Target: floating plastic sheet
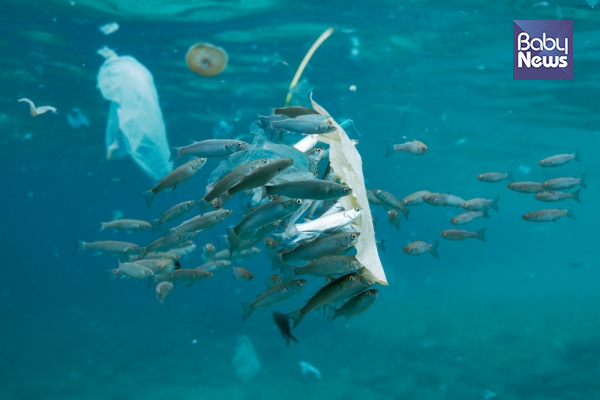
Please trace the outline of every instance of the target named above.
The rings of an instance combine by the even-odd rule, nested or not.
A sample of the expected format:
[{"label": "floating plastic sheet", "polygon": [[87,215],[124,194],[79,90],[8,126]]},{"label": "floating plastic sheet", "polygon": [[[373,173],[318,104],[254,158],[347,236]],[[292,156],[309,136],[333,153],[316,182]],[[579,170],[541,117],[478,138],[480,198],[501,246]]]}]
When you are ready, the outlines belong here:
[{"label": "floating plastic sheet", "polygon": [[163,117],[158,101],[158,97],[151,73],[145,67],[132,57],[128,56],[118,56],[113,52],[103,52],[104,57],[108,57],[101,67],[98,74],[98,86],[104,98],[111,101],[106,133],[107,159],[120,158],[130,155],[147,175],[156,180],[160,180],[172,170],[174,164],[168,161],[170,154]]},{"label": "floating plastic sheet", "polygon": [[313,109],[331,119],[336,129],[334,132],[318,136],[320,141],[329,145],[329,159],[336,176],[351,188],[353,193],[340,199],[339,202],[347,209],[359,207],[363,210],[362,217],[354,223],[360,228],[361,234],[356,245],[357,253],[356,257],[370,272],[376,282],[387,286],[387,280],[377,250],[373,224],[366,192],[361,157],[356,148],[343,129],[337,122],[330,117],[326,110],[314,101],[311,96]]}]

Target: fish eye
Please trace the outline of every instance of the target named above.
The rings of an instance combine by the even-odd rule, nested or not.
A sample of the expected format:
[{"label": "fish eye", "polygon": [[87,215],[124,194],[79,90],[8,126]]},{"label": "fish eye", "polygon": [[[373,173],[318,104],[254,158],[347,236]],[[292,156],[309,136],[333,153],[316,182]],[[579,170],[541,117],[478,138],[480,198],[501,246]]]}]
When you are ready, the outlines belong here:
[{"label": "fish eye", "polygon": [[360,212],[360,208],[356,208],[354,209],[356,212]]},{"label": "fish eye", "polygon": [[351,276],[350,277],[349,275],[348,280],[353,281],[357,278],[353,275]]},{"label": "fish eye", "polygon": [[302,200],[301,199],[297,199],[294,201],[298,204],[301,204],[302,202]]},{"label": "fish eye", "polygon": [[357,235],[356,234],[352,234],[351,237],[352,239],[356,239],[357,237]]},{"label": "fish eye", "polygon": [[380,190],[376,190],[375,192],[376,196],[377,194],[381,194],[383,192]]},{"label": "fish eye", "polygon": [[301,286],[301,281],[296,281],[296,283],[294,283],[298,286]]},{"label": "fish eye", "polygon": [[343,188],[343,192],[346,193],[349,191],[349,188]]},{"label": "fish eye", "polygon": [[241,148],[242,146],[243,148],[243,143],[241,142],[237,142],[237,146]]}]

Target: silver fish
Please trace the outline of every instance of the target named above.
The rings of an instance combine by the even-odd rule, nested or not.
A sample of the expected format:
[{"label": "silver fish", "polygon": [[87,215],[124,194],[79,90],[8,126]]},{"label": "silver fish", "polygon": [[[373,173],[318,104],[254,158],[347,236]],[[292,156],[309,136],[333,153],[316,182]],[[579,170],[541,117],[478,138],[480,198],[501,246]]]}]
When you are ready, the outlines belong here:
[{"label": "silver fish", "polygon": [[230,266],[232,264],[231,261],[227,260],[217,260],[213,261],[210,261],[205,263],[197,268],[198,269],[203,269],[201,270],[212,272],[210,273],[215,274]]},{"label": "silver fish", "polygon": [[295,295],[300,293],[305,285],[306,280],[293,280],[293,281],[275,286],[269,289],[265,292],[257,297],[253,303],[242,303],[242,307],[244,311],[242,317],[242,321],[246,321],[255,309],[265,307],[265,308],[283,301]]},{"label": "silver fish", "polygon": [[378,199],[385,205],[393,209],[402,211],[402,212],[408,222],[408,216],[410,212],[405,206],[402,201],[390,193],[379,189],[374,189],[373,192]]},{"label": "silver fish", "polygon": [[174,188],[184,182],[193,177],[205,164],[207,159],[205,158],[199,158],[188,162],[175,169],[162,179],[160,181],[155,187],[149,190],[140,192],[138,193],[146,199],[147,206],[150,207],[156,194],[167,189]]},{"label": "silver fish", "polygon": [[296,327],[306,315],[310,312],[333,302],[339,301],[358,293],[371,286],[371,282],[360,273],[366,268],[362,267],[360,272],[352,272],[332,281],[315,293],[315,295],[309,299],[304,307],[294,312],[287,314],[286,317],[294,321],[294,327]]},{"label": "silver fish", "polygon": [[107,222],[101,222],[101,226],[100,230],[109,229],[119,230],[126,231],[140,231],[150,229],[153,227],[149,222],[141,220],[127,219],[120,219]]},{"label": "silver fish", "polygon": [[400,219],[398,211],[395,209],[391,209],[393,210],[388,211],[388,221],[390,225],[391,226],[395,227],[399,232],[400,228]]},{"label": "silver fish", "polygon": [[538,200],[546,202],[554,202],[561,201],[567,199],[572,199],[580,203],[580,194],[581,188],[571,193],[567,192],[547,191],[538,193],[533,197]]},{"label": "silver fish", "polygon": [[119,267],[115,269],[102,269],[106,276],[105,279],[105,284],[118,277],[127,277],[135,279],[143,279],[153,275],[154,274],[153,270],[142,265],[137,264],[133,263],[123,263],[119,261]]},{"label": "silver fish", "polygon": [[423,196],[423,199],[425,203],[435,206],[448,206],[461,207],[465,200],[457,196],[449,194],[439,193],[430,193]]},{"label": "silver fish", "polygon": [[391,142],[385,141],[387,148],[386,157],[390,156],[396,152],[401,151],[407,152],[414,155],[423,155],[427,150],[427,146],[423,143],[414,139],[413,141],[400,144],[395,144]]},{"label": "silver fish", "polygon": [[487,212],[487,208],[480,211],[469,211],[461,214],[453,218],[450,222],[455,225],[460,225],[468,223],[477,218],[490,218]]},{"label": "silver fish", "polygon": [[483,182],[489,183],[493,183],[501,181],[506,179],[510,182],[513,182],[513,177],[512,170],[510,170],[506,173],[496,172],[492,172],[484,173],[477,175],[477,179]]},{"label": "silver fish", "polygon": [[166,281],[166,282],[177,283],[190,284],[194,282],[209,278],[213,275],[211,272],[199,269],[177,269],[170,275],[161,274],[152,276],[154,283]]},{"label": "silver fish", "polygon": [[578,185],[583,188],[587,188],[585,181],[585,174],[581,174],[580,178],[565,177],[557,178],[546,181],[541,184],[544,189],[551,190],[557,190],[568,189],[574,186]]},{"label": "silver fish", "polygon": [[157,299],[168,309],[170,309],[169,303],[167,302],[167,298],[168,296],[171,292],[173,288],[173,284],[170,282],[160,282],[156,287],[156,291],[155,289]]},{"label": "silver fish", "polygon": [[228,189],[225,193],[227,198],[243,191],[248,190],[262,186],[271,181],[283,172],[293,164],[293,159],[289,158],[285,158],[272,161],[264,165],[257,168],[248,174],[235,185]]},{"label": "silver fish", "polygon": [[269,223],[278,221],[289,216],[299,209],[303,205],[303,201],[300,199],[289,199],[285,200],[282,199],[264,204],[245,216],[242,220],[233,230],[236,236],[237,236],[246,231],[259,228]]},{"label": "silver fish", "polygon": [[442,237],[448,240],[456,241],[463,240],[471,238],[475,238],[482,241],[486,242],[485,233],[488,228],[483,228],[475,232],[471,232],[463,230],[459,230],[453,229],[445,230],[440,233]]},{"label": "silver fish", "polygon": [[170,222],[182,216],[189,211],[194,207],[194,201],[184,201],[173,206],[163,213],[161,217],[157,219],[148,221],[152,226],[152,234],[159,230],[161,224]]},{"label": "silver fish", "polygon": [[413,193],[403,198],[401,201],[405,206],[415,206],[423,203],[423,196],[424,196],[430,193],[430,192],[426,190],[422,190]]},{"label": "silver fish", "polygon": [[339,230],[359,218],[362,214],[362,209],[358,208],[347,210],[321,217],[315,220],[299,224],[289,225],[287,235],[290,237],[299,236],[294,240],[296,241],[317,236],[324,232],[334,232]]},{"label": "silver fish", "polygon": [[538,165],[545,167],[556,167],[561,166],[567,163],[572,160],[579,162],[581,161],[579,157],[579,150],[576,150],[576,152],[572,154],[560,154],[548,157],[538,162]]},{"label": "silver fish", "polygon": [[555,222],[557,218],[563,217],[567,217],[572,219],[576,219],[574,212],[574,206],[569,209],[562,210],[558,209],[549,209],[536,211],[528,213],[522,216],[522,219],[531,222],[547,222],[551,221]]},{"label": "silver fish", "polygon": [[416,241],[409,244],[404,247],[403,250],[406,254],[411,255],[421,255],[427,252],[431,253],[436,259],[439,258],[438,251],[437,253],[437,248],[439,244],[438,239],[430,244],[424,241]]},{"label": "silver fish", "polygon": [[310,262],[306,265],[301,267],[293,267],[289,265],[282,265],[283,280],[286,282],[297,278],[298,276],[307,275],[322,277],[345,274],[358,270],[363,266],[360,263],[353,254],[349,256],[330,256],[318,259]]},{"label": "silver fish", "polygon": [[107,240],[109,241],[84,242],[75,238],[76,244],[75,253],[85,250],[92,250],[98,252],[119,255],[127,255],[145,253],[144,248],[135,244],[126,242]]},{"label": "silver fish", "polygon": [[327,317],[327,321],[330,322],[340,317],[345,317],[347,323],[350,318],[363,313],[371,307],[377,298],[379,291],[376,289],[370,289],[354,296],[343,305],[337,309],[330,305],[326,306],[329,312]]},{"label": "silver fish", "polygon": [[294,198],[317,200],[324,200],[338,198],[352,194],[352,189],[346,185],[337,183],[319,180],[307,180],[296,180],[275,185],[269,185],[265,186],[265,195],[279,195]]},{"label": "silver fish", "polygon": [[297,117],[278,120],[268,117],[259,117],[259,118],[263,124],[263,129],[270,129],[285,130],[298,133],[307,134],[324,134],[332,132],[336,129],[331,118],[320,114],[312,114],[308,115],[302,115]]},{"label": "silver fish", "polygon": [[461,207],[469,211],[480,211],[487,207],[490,207],[496,211],[499,211],[498,203],[500,196],[495,196],[493,199],[479,198],[472,199],[461,204]]},{"label": "silver fish", "polygon": [[174,260],[167,258],[164,259],[146,259],[134,261],[135,264],[141,265],[152,270],[156,274],[165,274],[170,275],[175,268]]},{"label": "silver fish", "polygon": [[246,269],[242,267],[234,267],[233,270],[233,279],[244,282],[248,282],[252,280],[254,276],[251,272]]},{"label": "silver fish", "polygon": [[226,157],[232,154],[246,149],[250,145],[247,143],[242,141],[227,139],[210,139],[202,141],[194,142],[188,146],[180,147],[171,147],[171,155],[169,161],[172,161],[186,155],[197,157],[214,158]]},{"label": "silver fish", "polygon": [[200,215],[203,215],[210,202],[211,202],[220,196],[243,179],[247,175],[252,171],[260,166],[266,165],[269,161],[265,158],[246,163],[236,168],[219,180],[205,196],[195,201],[195,203],[200,207]]},{"label": "silver fish", "polygon": [[222,209],[206,213],[203,215],[199,215],[191,219],[184,222],[178,226],[169,230],[171,234],[175,234],[185,232],[189,232],[202,231],[207,230],[213,227],[227,218],[232,214],[232,210]]},{"label": "silver fish", "polygon": [[295,118],[303,115],[318,114],[318,112],[310,108],[305,107],[301,106],[287,106],[289,107],[277,108],[272,108],[271,110],[273,115],[283,115],[289,118]]},{"label": "silver fish", "polygon": [[508,188],[515,191],[523,193],[536,193],[541,192],[546,190],[541,183],[533,182],[514,182],[507,185]]}]

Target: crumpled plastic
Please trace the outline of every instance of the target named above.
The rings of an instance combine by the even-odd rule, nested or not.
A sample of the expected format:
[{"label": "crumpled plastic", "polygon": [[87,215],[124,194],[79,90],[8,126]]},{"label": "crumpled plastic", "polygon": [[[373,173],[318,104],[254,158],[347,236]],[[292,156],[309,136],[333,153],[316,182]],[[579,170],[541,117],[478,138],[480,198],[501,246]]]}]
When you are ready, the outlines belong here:
[{"label": "crumpled plastic", "polygon": [[158,96],[151,73],[133,57],[127,56],[118,56],[112,51],[99,70],[97,79],[99,88],[104,98],[111,101],[106,132],[107,159],[119,159],[130,155],[137,164],[147,175],[155,180],[159,180],[173,170],[173,163],[169,161],[170,153],[165,126],[158,100]]},{"label": "crumpled plastic", "polygon": [[318,136],[320,141],[329,145],[329,159],[336,176],[353,190],[352,194],[341,198],[339,201],[346,210],[357,207],[362,208],[362,217],[353,223],[359,226],[361,234],[355,247],[357,251],[356,257],[359,262],[368,269],[373,276],[374,280],[383,285],[387,285],[387,280],[378,254],[374,232],[374,228],[367,197],[364,178],[362,170],[362,162],[361,157],[356,148],[343,129],[322,107],[313,100],[311,95],[311,101],[313,109],[322,115],[329,117],[336,129],[334,132]]}]

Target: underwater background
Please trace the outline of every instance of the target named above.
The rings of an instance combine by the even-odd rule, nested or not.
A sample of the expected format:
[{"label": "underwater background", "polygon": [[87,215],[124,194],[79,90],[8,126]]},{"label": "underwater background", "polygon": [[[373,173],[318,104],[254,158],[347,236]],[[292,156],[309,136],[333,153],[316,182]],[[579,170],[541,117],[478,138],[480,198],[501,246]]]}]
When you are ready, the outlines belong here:
[{"label": "underwater background", "polygon": [[[360,2],[225,1],[3,0],[0,9],[0,114],[2,210],[2,272],[0,280],[0,399],[353,399],[600,399],[600,258],[598,250],[600,120],[598,106],[600,46],[600,10],[595,1],[388,1]],[[256,276],[248,283],[233,280],[228,272],[172,292],[168,311],[143,280],[117,280],[105,286],[102,268],[116,268],[117,258],[88,252],[73,254],[74,236],[82,240],[121,240],[146,243],[153,239],[150,233],[99,232],[99,223],[116,217],[153,219],[172,204],[202,195],[207,177],[218,164],[212,159],[197,176],[171,193],[158,195],[151,209],[137,193],[155,184],[129,158],[107,162],[104,138],[109,105],[97,88],[97,73],[104,59],[96,53],[103,45],[139,60],[154,76],[170,145],[183,146],[189,141],[213,138],[213,128],[222,121],[233,126],[232,137],[248,134],[248,126],[270,106],[282,107],[293,73],[315,39],[330,26],[336,29],[310,60],[295,100],[307,106],[309,93],[339,121],[353,119],[356,129],[346,129],[359,142],[367,188],[382,188],[401,198],[418,190],[449,192],[467,198],[500,196],[500,212],[490,211],[490,219],[472,221],[469,231],[487,227],[487,241],[446,242],[439,234],[459,211],[425,205],[412,208],[409,221],[402,220],[399,232],[388,225],[383,208],[373,208],[379,239],[385,239],[386,252],[379,252],[389,282],[367,313],[349,320],[324,321],[320,312],[311,313],[293,333],[300,343],[287,346],[273,322],[272,311],[289,312],[301,306],[316,286],[241,323],[241,304],[263,292],[271,264],[263,252],[241,263]],[[572,81],[512,81],[512,21],[520,19],[558,19],[573,20],[574,77]],[[516,181],[542,181],[560,176],[585,176],[588,188],[581,191],[581,202],[540,203],[530,195],[509,191],[504,183],[487,184],[474,179],[479,173],[513,170]],[[222,74],[208,79],[192,73],[185,64],[185,52],[195,42],[210,42],[227,50],[230,64]],[[232,363],[241,336],[250,338],[261,365],[259,373],[244,381]],[[576,218],[535,225],[520,218],[528,211],[573,205]],[[428,151],[421,158],[402,152],[385,159],[386,140],[398,143],[414,139],[427,143]],[[401,248],[414,240],[440,240],[439,257],[409,257]],[[548,169],[536,165],[544,157],[578,150],[582,161]],[[208,231],[194,238],[199,248],[181,261],[188,269],[200,264],[200,246],[214,238]],[[19,99],[24,97],[59,110],[33,118]],[[105,36],[97,27],[115,21],[120,30]],[[299,362],[309,362],[323,377],[302,373]],[[83,114],[89,123],[77,126],[67,116]]]}]

